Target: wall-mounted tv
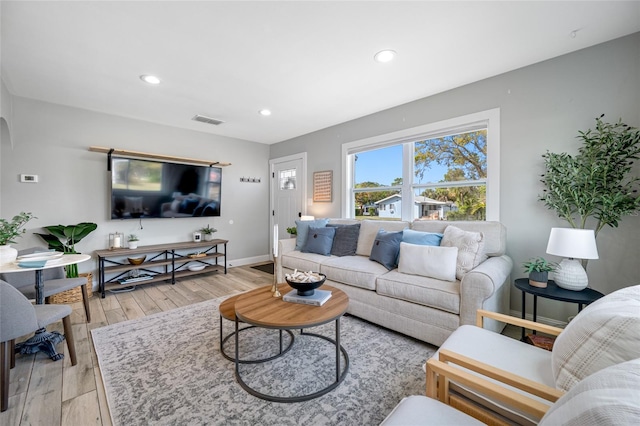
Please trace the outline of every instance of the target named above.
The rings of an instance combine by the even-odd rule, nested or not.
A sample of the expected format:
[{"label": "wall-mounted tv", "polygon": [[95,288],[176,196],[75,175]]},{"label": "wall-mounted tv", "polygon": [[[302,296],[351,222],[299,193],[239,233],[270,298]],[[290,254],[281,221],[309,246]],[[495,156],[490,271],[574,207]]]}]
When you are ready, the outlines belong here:
[{"label": "wall-mounted tv", "polygon": [[111,202],[110,211],[112,219],[167,218],[202,217],[220,216],[221,208],[221,168],[116,157],[111,157]]}]

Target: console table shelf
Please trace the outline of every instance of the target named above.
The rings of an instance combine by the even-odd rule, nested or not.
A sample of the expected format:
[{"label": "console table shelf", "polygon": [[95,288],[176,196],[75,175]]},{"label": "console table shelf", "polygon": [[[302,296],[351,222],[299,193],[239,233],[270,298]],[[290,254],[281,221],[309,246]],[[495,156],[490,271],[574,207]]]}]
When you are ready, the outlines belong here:
[{"label": "console table shelf", "polygon": [[[228,240],[216,239],[211,241],[193,242],[186,242],[141,246],[135,249],[123,248],[119,249],[99,250],[95,252],[98,258],[98,270],[99,290],[103,299],[107,289],[123,288],[123,286],[140,285],[161,281],[170,281],[174,285],[176,278],[217,271],[227,273],[227,260],[226,256]],[[152,277],[144,280],[123,283],[119,281],[125,277],[128,271],[139,270]],[[151,254],[150,258],[138,265],[130,264],[127,259],[143,254],[147,255]],[[205,255],[197,257],[189,257],[189,253],[180,253],[176,251],[188,251],[195,251]],[[194,271],[187,269],[190,263],[205,266],[200,270]],[[106,274],[113,275],[109,279],[105,279]],[[219,246],[223,246],[223,251],[219,251]],[[222,257],[223,263],[218,262]],[[160,270],[151,268],[162,268]]]}]

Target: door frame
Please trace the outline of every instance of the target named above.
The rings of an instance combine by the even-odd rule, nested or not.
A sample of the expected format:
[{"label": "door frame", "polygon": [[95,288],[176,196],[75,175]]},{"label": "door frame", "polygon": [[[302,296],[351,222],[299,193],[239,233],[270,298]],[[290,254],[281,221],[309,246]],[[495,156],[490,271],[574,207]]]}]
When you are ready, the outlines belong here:
[{"label": "door frame", "polygon": [[[269,174],[271,175],[269,188],[270,192],[269,225],[269,242],[273,241],[274,220],[275,196],[274,185],[276,185],[275,174],[275,166],[276,164],[289,161],[300,160],[302,164],[298,182],[301,186],[302,202],[301,207],[303,216],[307,214],[307,151],[298,153],[282,157],[274,158],[269,160]],[[272,256],[272,247],[269,247],[269,251]]]}]

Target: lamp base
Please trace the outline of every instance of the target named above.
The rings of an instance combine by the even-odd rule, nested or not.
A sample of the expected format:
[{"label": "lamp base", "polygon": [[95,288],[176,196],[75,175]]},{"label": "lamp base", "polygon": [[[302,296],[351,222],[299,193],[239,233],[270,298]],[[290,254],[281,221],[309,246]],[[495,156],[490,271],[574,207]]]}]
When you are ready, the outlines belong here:
[{"label": "lamp base", "polygon": [[582,266],[579,260],[573,259],[564,259],[554,273],[554,282],[561,288],[574,291],[580,291],[584,289],[588,286],[588,277],[586,272]]}]

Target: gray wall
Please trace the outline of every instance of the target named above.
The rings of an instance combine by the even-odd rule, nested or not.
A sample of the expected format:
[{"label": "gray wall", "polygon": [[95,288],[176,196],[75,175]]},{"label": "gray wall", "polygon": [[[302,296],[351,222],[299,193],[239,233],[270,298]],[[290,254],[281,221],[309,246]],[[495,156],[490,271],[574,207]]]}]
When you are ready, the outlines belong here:
[{"label": "gray wall", "polygon": [[[579,143],[576,138],[578,130],[586,130],[595,124],[594,118],[605,112],[608,121],[617,121],[620,117],[627,123],[640,128],[640,32],[630,36],[599,45],[371,115],[271,146],[270,158],[275,158],[304,151],[308,152],[308,192],[312,195],[312,173],[321,170],[334,170],[334,195],[341,192],[341,144],[348,142],[497,107],[501,109],[501,201],[500,218],[508,229],[508,254],[514,259],[515,265],[512,277],[524,277],[520,264],[530,257],[544,255],[550,227],[568,225],[536,199],[543,190],[539,181],[543,168],[542,154],[547,151],[576,153]],[[598,236],[600,259],[590,261],[588,268],[591,286],[605,294],[626,286],[640,283],[640,218],[637,214],[623,219],[619,228],[604,228]],[[540,299],[538,306],[540,315],[562,321],[575,314],[576,306],[560,302]],[[314,203],[307,213],[320,217],[336,217],[342,214],[339,194],[332,203]],[[512,290],[511,309],[520,311],[520,292]],[[640,173],[640,165],[636,164],[636,175]]]},{"label": "gray wall", "polygon": [[[31,100],[13,96],[12,145],[3,139],[1,149],[1,194],[0,217],[8,218],[21,211],[31,211],[39,218],[28,223],[28,231],[16,244],[17,249],[43,244],[39,237],[31,234],[42,226],[60,224],[73,224],[84,221],[96,222],[99,227],[76,247],[86,253],[108,247],[108,234],[112,232],[135,233],[141,237],[141,245],[157,244],[190,240],[194,231],[208,224],[218,229],[217,237],[230,240],[227,253],[234,264],[266,259],[269,252],[268,237],[268,160],[269,146],[262,144],[154,124],[146,122]],[[233,164],[223,168],[222,201],[222,216],[214,218],[144,219],[140,230],[138,220],[110,220],[108,197],[107,155],[87,151],[90,146],[110,147],[161,154],[228,162]],[[41,183],[19,183],[19,174],[38,174]],[[240,183],[241,176],[260,177],[262,183]],[[95,261],[79,265],[82,271],[97,267]]]}]

